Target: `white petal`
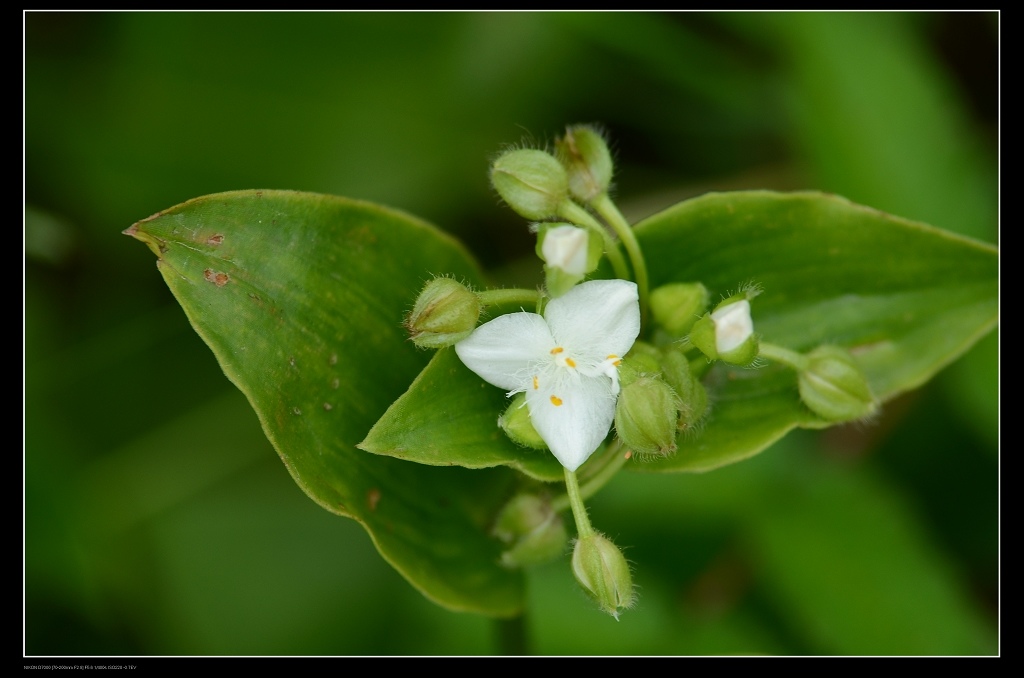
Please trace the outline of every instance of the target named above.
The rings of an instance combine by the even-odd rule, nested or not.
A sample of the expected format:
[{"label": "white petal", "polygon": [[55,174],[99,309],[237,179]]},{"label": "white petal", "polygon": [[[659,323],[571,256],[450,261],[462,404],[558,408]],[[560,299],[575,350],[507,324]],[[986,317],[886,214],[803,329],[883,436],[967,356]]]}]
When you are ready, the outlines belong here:
[{"label": "white petal", "polygon": [[565,468],[574,471],[594,452],[608,434],[614,417],[615,399],[610,390],[610,381],[604,377],[592,378],[555,372],[564,376],[549,383],[541,382],[539,389],[526,389],[526,400],[533,425],[554,455]]},{"label": "white petal", "polygon": [[551,266],[557,267],[573,275],[583,275],[586,271],[589,238],[586,230],[572,226],[566,225],[551,228],[546,232],[542,246],[542,251],[545,261]]},{"label": "white petal", "polygon": [[509,391],[522,390],[532,380],[531,365],[549,357],[551,348],[555,345],[547,325],[541,316],[533,313],[520,312],[500,316],[478,327],[469,337],[455,345],[456,353],[467,367],[489,383]]},{"label": "white petal", "polygon": [[744,299],[712,312],[711,317],[715,324],[716,334],[716,348],[719,353],[726,353],[742,345],[753,332],[753,328],[750,305],[748,300]]},{"label": "white petal", "polygon": [[622,280],[594,280],[578,285],[564,295],[549,302],[545,311],[545,318],[556,341],[591,361],[603,361],[609,355],[623,356],[632,346],[639,333],[640,318],[637,287],[635,283]]}]

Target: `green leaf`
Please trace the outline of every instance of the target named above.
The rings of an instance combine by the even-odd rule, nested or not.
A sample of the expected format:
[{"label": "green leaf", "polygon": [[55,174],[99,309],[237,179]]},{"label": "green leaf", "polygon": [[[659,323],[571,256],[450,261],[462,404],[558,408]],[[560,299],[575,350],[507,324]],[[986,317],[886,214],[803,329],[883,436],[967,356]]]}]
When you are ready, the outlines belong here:
[{"label": "green leaf", "polygon": [[422,368],[429,354],[416,350],[402,332],[401,319],[425,281],[436,274],[450,274],[476,283],[480,276],[470,257],[457,243],[421,221],[378,206],[330,196],[282,191],[244,191],[200,197],[159,213],[132,226],[126,233],[146,243],[158,257],[158,268],[197,332],[211,348],[228,378],[247,396],[264,430],[298,485],[325,509],[361,522],[386,560],[433,601],[453,609],[510,617],[522,609],[522,576],[498,566],[501,544],[487,536],[490,521],[512,490],[517,475],[505,469],[477,470],[431,467],[368,454],[354,446]]},{"label": "green leaf", "polygon": [[[652,287],[672,282],[701,281],[715,295],[725,296],[750,280],[763,285],[764,293],[752,302],[755,329],[764,341],[803,351],[827,342],[849,348],[865,372],[875,395],[883,401],[925,382],[991,330],[997,322],[998,251],[991,246],[851,203],[840,197],[815,193],[781,194],[757,191],[706,195],[675,206],[638,224],[635,232],[646,254]],[[755,455],[796,427],[816,428],[828,426],[800,403],[794,372],[776,365],[754,370],[716,365],[705,380],[713,408],[702,433],[681,438],[677,455],[639,466],[643,471],[705,471]]]},{"label": "green leaf", "polygon": [[513,467],[536,479],[549,482],[560,481],[564,476],[562,466],[550,452],[523,448],[513,443],[496,424],[496,417],[510,404],[504,392],[481,379],[464,366],[452,349],[446,348],[439,351],[406,392],[388,410],[358,446],[370,452],[432,465],[458,465],[473,469],[502,465]]}]

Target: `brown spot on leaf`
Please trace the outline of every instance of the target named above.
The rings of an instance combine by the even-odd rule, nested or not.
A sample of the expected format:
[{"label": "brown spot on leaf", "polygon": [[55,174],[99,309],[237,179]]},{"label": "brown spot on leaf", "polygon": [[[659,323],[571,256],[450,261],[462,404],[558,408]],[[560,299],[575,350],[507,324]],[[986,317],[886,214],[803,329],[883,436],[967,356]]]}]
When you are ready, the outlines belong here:
[{"label": "brown spot on leaf", "polygon": [[350,245],[356,250],[360,250],[367,246],[374,245],[377,241],[377,237],[371,229],[365,226],[354,228],[347,233],[347,237]]},{"label": "brown spot on leaf", "polygon": [[371,488],[367,493],[367,505],[370,510],[375,511],[381,497],[381,493],[379,489],[375,488]]},{"label": "brown spot on leaf", "polygon": [[205,269],[204,274],[204,278],[218,287],[222,287],[227,284],[230,280],[229,276],[223,272],[215,272],[211,269]]},{"label": "brown spot on leaf", "polygon": [[332,404],[328,402],[324,402],[323,405],[323,409],[326,411],[330,411],[334,408]]},{"label": "brown spot on leaf", "polygon": [[207,245],[218,246],[223,243],[225,237],[221,234],[217,234],[210,236],[207,240]]},{"label": "brown spot on leaf", "polygon": [[338,378],[334,378],[331,382],[331,387],[334,389],[338,389],[340,385],[340,381]]},{"label": "brown spot on leaf", "polygon": [[336,353],[332,353],[328,361],[330,365],[335,365],[338,361],[338,357]]}]

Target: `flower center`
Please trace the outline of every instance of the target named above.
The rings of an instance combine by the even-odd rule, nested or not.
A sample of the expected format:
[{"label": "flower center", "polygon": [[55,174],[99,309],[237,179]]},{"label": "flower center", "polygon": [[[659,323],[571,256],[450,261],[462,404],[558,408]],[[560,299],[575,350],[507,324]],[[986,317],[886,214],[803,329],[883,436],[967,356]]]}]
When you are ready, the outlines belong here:
[{"label": "flower center", "polygon": [[577,365],[573,358],[567,355],[566,355],[564,347],[558,346],[550,350],[551,355],[555,356],[555,361],[559,366],[571,368],[576,368]]}]

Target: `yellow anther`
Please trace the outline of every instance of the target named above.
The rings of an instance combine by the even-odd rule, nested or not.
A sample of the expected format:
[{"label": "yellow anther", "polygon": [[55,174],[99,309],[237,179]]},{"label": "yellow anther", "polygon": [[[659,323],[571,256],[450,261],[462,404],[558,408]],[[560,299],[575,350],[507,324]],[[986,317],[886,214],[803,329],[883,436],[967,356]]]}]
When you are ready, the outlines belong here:
[{"label": "yellow anther", "polygon": [[562,399],[561,399],[554,395],[551,395],[550,398],[551,403],[555,406],[561,406],[563,403]]},{"label": "yellow anther", "polygon": [[566,358],[565,361],[567,366],[574,368],[576,367],[576,363],[574,362],[572,358]]},{"label": "yellow anther", "polygon": [[609,354],[606,358],[606,359],[611,360],[613,360],[613,365],[617,367],[618,366],[620,366],[622,362],[621,359],[618,359],[618,356],[614,354]]},{"label": "yellow anther", "polygon": [[565,350],[563,347],[556,347],[552,349],[551,349],[550,353],[553,355],[561,353]]},{"label": "yellow anther", "polygon": [[533,387],[536,391],[539,387],[539,380],[537,376],[533,376]]}]

